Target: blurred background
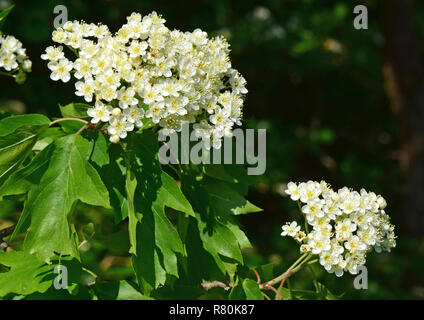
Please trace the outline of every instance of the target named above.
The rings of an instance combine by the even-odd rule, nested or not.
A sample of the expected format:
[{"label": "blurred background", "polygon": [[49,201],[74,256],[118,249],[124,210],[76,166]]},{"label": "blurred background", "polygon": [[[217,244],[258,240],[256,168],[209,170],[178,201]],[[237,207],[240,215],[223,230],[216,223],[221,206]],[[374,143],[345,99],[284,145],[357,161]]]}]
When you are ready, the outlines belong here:
[{"label": "blurred background", "polygon": [[[249,92],[245,104],[245,128],[267,128],[267,169],[265,174],[257,178],[249,194],[249,200],[263,208],[263,213],[242,217],[241,222],[254,248],[246,252],[247,263],[252,265],[274,263],[277,270],[285,270],[298,256],[298,245],[281,237],[281,226],[287,221],[300,218],[295,203],[284,196],[285,185],[290,181],[325,180],[336,189],[346,186],[356,189],[364,188],[382,195],[388,202],[387,212],[396,226],[397,246],[390,254],[368,254],[368,290],[354,290],[352,275],[337,278],[318,267],[314,271],[334,294],[344,293],[345,299],[424,299],[424,88],[423,84],[424,32],[424,2],[408,0],[344,0],[269,0],[261,1],[239,0],[205,0],[187,1],[164,0],[18,1],[0,0],[0,11],[14,3],[15,7],[7,19],[3,32],[14,35],[22,41],[33,63],[33,69],[24,85],[19,86],[10,78],[0,77],[0,108],[16,114],[38,112],[53,117],[60,116],[58,106],[77,100],[72,85],[50,81],[48,67],[39,57],[51,42],[55,6],[61,4],[68,8],[69,20],[84,20],[88,22],[104,22],[114,31],[125,22],[125,17],[134,11],[146,14],[154,10],[163,15],[168,27],[188,31],[200,28],[212,35],[222,34],[230,41],[232,63],[247,79]],[[124,226],[114,227],[112,215],[80,206],[76,219],[85,223],[92,221],[96,224],[96,237],[82,258],[102,279],[122,279],[130,275],[130,260],[123,254],[129,248]],[[0,203],[0,227],[17,220],[21,209],[15,201],[3,199]],[[358,3],[368,7],[368,30],[355,30],[353,9]],[[293,285],[300,288],[312,287],[307,272],[296,275]]]}]

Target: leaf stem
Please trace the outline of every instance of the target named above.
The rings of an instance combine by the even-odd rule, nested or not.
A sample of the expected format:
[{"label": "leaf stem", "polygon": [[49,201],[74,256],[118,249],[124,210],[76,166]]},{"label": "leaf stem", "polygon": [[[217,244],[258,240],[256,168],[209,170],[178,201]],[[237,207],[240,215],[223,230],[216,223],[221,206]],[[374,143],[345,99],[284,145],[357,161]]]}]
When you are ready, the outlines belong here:
[{"label": "leaf stem", "polygon": [[83,131],[88,128],[89,124],[86,124],[80,128],[76,133],[76,135],[78,135]]},{"label": "leaf stem", "polygon": [[0,75],[3,75],[8,76],[13,78],[16,77],[12,74],[0,71]]}]

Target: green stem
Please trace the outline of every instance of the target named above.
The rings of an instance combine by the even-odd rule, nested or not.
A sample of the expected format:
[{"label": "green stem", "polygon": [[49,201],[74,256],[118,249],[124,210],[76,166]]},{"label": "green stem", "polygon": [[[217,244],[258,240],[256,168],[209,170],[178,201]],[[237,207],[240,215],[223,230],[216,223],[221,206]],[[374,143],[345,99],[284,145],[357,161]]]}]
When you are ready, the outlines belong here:
[{"label": "green stem", "polygon": [[286,280],[289,291],[289,297],[291,301],[293,298],[293,293],[290,280],[288,277],[287,280]]},{"label": "green stem", "polygon": [[9,73],[0,71],[0,75],[3,75],[8,76],[14,78],[15,76]]},{"label": "green stem", "polygon": [[297,204],[298,202],[298,207],[300,211],[300,213],[304,216],[305,222],[305,230],[308,235],[309,231],[309,228],[308,223],[306,217],[307,216],[303,214],[300,201],[298,199]]},{"label": "green stem", "polygon": [[272,286],[289,277],[298,271],[299,271],[303,264],[311,257],[310,253],[305,253],[288,268],[284,273],[277,277],[265,283],[260,285],[260,289],[266,288],[270,288],[268,287]]}]

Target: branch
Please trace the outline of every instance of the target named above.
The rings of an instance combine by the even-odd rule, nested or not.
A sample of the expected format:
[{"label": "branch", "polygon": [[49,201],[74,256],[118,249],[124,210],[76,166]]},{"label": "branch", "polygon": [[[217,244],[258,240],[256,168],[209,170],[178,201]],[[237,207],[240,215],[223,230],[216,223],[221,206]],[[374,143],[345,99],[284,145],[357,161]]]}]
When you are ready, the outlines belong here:
[{"label": "branch", "polygon": [[0,240],[1,240],[6,237],[12,234],[15,229],[16,226],[14,224],[13,226],[0,230]]},{"label": "branch", "polygon": [[294,274],[302,268],[306,262],[308,262],[312,256],[308,253],[306,253],[300,257],[293,265],[289,267],[289,269],[279,276],[263,284],[260,284],[260,288],[263,289],[267,289],[275,284],[279,283],[281,281],[285,280]]},{"label": "branch", "polygon": [[50,122],[49,126],[51,126],[57,123],[64,121],[77,121],[82,122],[87,125],[89,124],[89,122],[83,119],[75,118],[61,118],[56,120],[55,120],[51,122]]},{"label": "branch", "polygon": [[0,249],[1,249],[6,252],[9,247],[7,243],[4,240],[3,242],[3,238],[8,236],[12,234],[15,229],[16,226],[15,225],[1,230],[0,231]]},{"label": "branch", "polygon": [[228,284],[220,281],[213,281],[209,282],[205,282],[201,284],[202,288],[208,291],[209,290],[216,287],[220,287],[226,289],[224,290],[228,290],[232,288],[233,286],[232,284]]}]

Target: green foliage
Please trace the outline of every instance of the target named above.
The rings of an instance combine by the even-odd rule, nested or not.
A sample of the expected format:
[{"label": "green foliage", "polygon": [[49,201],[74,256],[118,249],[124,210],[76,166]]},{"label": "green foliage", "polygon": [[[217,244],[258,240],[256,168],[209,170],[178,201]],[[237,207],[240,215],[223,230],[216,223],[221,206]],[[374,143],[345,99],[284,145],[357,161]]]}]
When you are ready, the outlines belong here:
[{"label": "green foliage", "polygon": [[[235,275],[244,264],[242,250],[252,246],[236,220],[237,215],[262,211],[244,198],[250,181],[244,169],[238,166],[185,166],[177,169],[162,165],[158,159],[159,144],[157,134],[144,128],[130,135],[124,145],[111,145],[100,130],[89,130],[77,135],[69,120],[61,119],[61,127],[49,128],[50,120],[42,115],[24,115],[1,119],[0,135],[2,147],[14,152],[0,154],[5,170],[9,172],[0,188],[0,197],[20,197],[24,202],[22,214],[9,241],[22,242],[21,251],[0,253],[0,281],[1,285],[0,297],[37,299],[52,298],[133,299],[200,297],[204,292],[198,288],[204,280],[225,279],[231,283],[240,282],[245,299],[263,299],[259,286],[254,282],[240,279]],[[132,270],[131,282],[124,278],[99,281],[91,271],[86,271],[82,248],[88,244],[95,246],[100,244],[131,258]],[[89,220],[78,230],[74,223],[75,211],[83,204],[87,207],[104,207],[103,212],[111,212],[115,228],[125,223],[126,231],[104,232],[95,220]],[[52,287],[56,264],[71,267],[72,280],[65,293]],[[70,104],[60,108],[64,118],[81,118],[89,106],[82,104]],[[88,272],[92,285],[87,289],[87,280],[81,279]],[[123,235],[129,245],[121,241]]]},{"label": "green foliage", "polygon": [[[372,255],[367,263],[370,276],[368,290],[352,290],[352,276],[337,278],[323,270],[316,270],[319,279],[333,292],[338,293],[348,289],[344,299],[390,299],[423,298],[424,239],[410,239],[404,221],[407,215],[402,212],[405,177],[401,164],[407,155],[402,147],[405,137],[402,127],[403,113],[393,109],[385,90],[383,54],[392,53],[383,49],[386,37],[382,18],[382,1],[365,1],[369,11],[369,29],[359,31],[352,28],[353,8],[358,3],[346,0],[250,1],[241,0],[189,1],[182,7],[175,1],[164,1],[159,4],[155,1],[111,0],[106,3],[102,0],[58,0],[52,1],[27,1],[13,9],[2,29],[7,34],[15,34],[27,47],[35,68],[24,86],[16,86],[6,77],[0,78],[0,120],[24,109],[14,109],[17,104],[30,113],[40,112],[54,118],[61,116],[57,103],[65,105],[74,98],[75,89],[72,85],[50,82],[49,70],[39,56],[51,39],[52,12],[55,5],[62,4],[68,8],[71,20],[102,21],[115,30],[122,24],[122,17],[131,12],[161,12],[171,28],[193,30],[198,27],[212,35],[221,34],[228,38],[232,52],[232,65],[246,75],[249,91],[245,106],[245,127],[267,129],[267,172],[251,184],[248,200],[265,208],[265,214],[241,215],[236,217],[255,248],[243,251],[244,266],[254,267],[273,262],[274,271],[256,269],[266,281],[284,271],[296,257],[298,246],[281,240],[281,225],[297,210],[279,195],[283,183],[291,180],[328,177],[332,185],[370,188],[390,199],[391,212],[400,226],[398,247],[389,255]],[[99,275],[100,281],[131,279],[133,272],[131,263],[121,261],[129,249],[127,226],[128,214],[125,186],[125,167],[120,146],[107,144],[108,151],[99,153],[110,158],[110,163],[93,155],[98,152],[93,149],[90,159],[108,190],[112,209],[108,210],[77,204],[74,211],[74,223],[80,239],[83,226],[92,221],[96,232],[89,242],[90,250],[80,252],[84,265]],[[204,248],[195,219],[176,218],[171,211],[170,220],[177,228],[184,245],[191,253],[185,259],[178,257],[180,279],[151,293],[158,298],[179,297],[193,299],[203,295],[205,290],[196,287],[204,277],[209,280],[225,280],[212,257]],[[67,132],[75,133],[83,123],[66,121],[42,134],[28,157],[21,165],[27,165],[34,155],[65,134],[61,127],[72,126]],[[0,204],[0,224],[17,222],[25,196],[23,191],[16,196],[4,196]],[[316,298],[314,288],[307,273],[298,273],[293,284],[293,298]],[[200,173],[229,183],[234,182],[231,174],[244,168],[209,165]],[[28,189],[38,181],[43,168],[16,185],[10,179],[7,188],[0,186],[0,194],[15,189]],[[416,24],[419,38],[424,34],[424,1],[415,1],[412,23]],[[270,11],[267,19],[257,19],[254,15],[257,5]],[[219,288],[210,292],[214,297],[227,298],[226,292]],[[233,185],[244,197],[245,184],[239,181]],[[20,250],[21,238],[17,236],[11,246]],[[251,272],[244,270],[242,277],[255,278]],[[168,168],[163,168],[179,182],[179,178]],[[328,39],[332,40],[336,47],[326,46]],[[185,275],[187,267],[190,273],[190,282]],[[424,46],[418,45],[422,57]],[[92,136],[89,143],[96,145]],[[85,292],[82,298],[91,297]]]},{"label": "green foliage", "polygon": [[49,124],[49,119],[43,116],[34,114],[36,115],[27,115],[8,117],[0,120],[0,185],[15,171],[16,171],[29,154],[38,138],[47,128]]},{"label": "green foliage", "polygon": [[14,5],[12,5],[0,12],[0,31],[3,26],[6,19],[6,18],[11,11],[13,9]]},{"label": "green foliage", "polygon": [[82,270],[81,265],[70,257],[63,257],[59,260],[56,256],[52,264],[47,264],[39,260],[35,255],[20,251],[13,252],[0,252],[0,264],[7,267],[9,271],[0,273],[0,297],[2,297],[13,294],[26,296],[36,292],[43,293],[47,291],[53,284],[55,275],[54,268],[60,265],[66,267],[69,273],[68,282],[68,290],[75,289],[79,280]]}]

